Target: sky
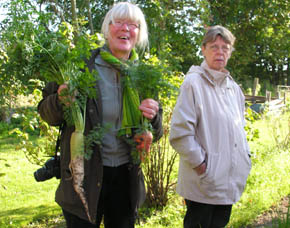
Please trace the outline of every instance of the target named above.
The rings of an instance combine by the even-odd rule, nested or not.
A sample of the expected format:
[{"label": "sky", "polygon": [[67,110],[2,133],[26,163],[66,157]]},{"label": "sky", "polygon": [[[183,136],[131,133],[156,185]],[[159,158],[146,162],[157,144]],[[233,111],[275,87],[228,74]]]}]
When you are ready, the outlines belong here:
[{"label": "sky", "polygon": [[6,9],[2,7],[2,4],[6,1],[4,0],[0,0],[0,21],[1,23],[4,18],[5,20],[6,10]]}]

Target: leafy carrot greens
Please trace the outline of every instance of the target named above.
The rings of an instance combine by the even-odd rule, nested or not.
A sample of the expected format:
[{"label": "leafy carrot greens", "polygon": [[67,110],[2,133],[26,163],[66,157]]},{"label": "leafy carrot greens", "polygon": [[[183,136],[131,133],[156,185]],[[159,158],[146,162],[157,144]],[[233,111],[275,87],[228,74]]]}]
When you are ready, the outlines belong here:
[{"label": "leafy carrot greens", "polygon": [[133,162],[137,164],[145,160],[145,157],[149,154],[150,146],[153,140],[152,132],[154,133],[150,121],[144,117],[139,109],[140,101],[149,98],[161,101],[163,99],[168,99],[169,97],[177,92],[177,88],[166,79],[170,73],[169,69],[165,67],[160,63],[158,64],[154,64],[143,61],[133,61],[138,59],[137,54],[133,48],[131,55],[131,57],[128,61],[124,62],[116,58],[108,52],[101,51],[101,55],[104,60],[118,69],[123,77],[121,77],[123,88],[123,111],[122,126],[119,132],[119,136],[124,138],[128,143],[133,144],[133,148],[132,152]]},{"label": "leafy carrot greens", "polygon": [[96,82],[98,78],[97,71],[89,72],[84,61],[90,54],[90,50],[97,48],[99,42],[96,36],[91,36],[82,31],[75,33],[73,27],[67,23],[63,23],[58,32],[50,34],[43,33],[39,34],[34,33],[30,40],[25,40],[25,45],[30,47],[35,54],[30,63],[39,66],[39,73],[47,83],[48,81],[55,82],[59,85],[67,84],[67,89],[61,91],[61,95],[64,99],[63,101],[64,119],[67,125],[74,126],[74,131],[71,136],[70,143],[70,156],[71,158],[69,166],[72,176],[72,183],[74,188],[81,200],[89,220],[93,222],[88,209],[88,204],[83,186],[84,174],[84,159],[90,159],[93,144],[100,144],[104,133],[103,128],[99,126],[95,127],[88,136],[84,136],[87,98],[96,98],[97,92],[95,88]]}]

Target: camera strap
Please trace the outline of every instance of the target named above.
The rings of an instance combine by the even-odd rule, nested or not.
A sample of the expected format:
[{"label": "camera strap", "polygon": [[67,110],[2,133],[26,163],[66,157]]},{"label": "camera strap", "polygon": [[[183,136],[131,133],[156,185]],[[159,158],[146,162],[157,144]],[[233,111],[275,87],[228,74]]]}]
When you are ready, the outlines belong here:
[{"label": "camera strap", "polygon": [[59,132],[57,138],[55,149],[55,153],[54,158],[57,159],[57,155],[58,156],[57,154],[60,146],[60,138],[61,132],[63,128],[63,124],[62,123],[59,127]]}]

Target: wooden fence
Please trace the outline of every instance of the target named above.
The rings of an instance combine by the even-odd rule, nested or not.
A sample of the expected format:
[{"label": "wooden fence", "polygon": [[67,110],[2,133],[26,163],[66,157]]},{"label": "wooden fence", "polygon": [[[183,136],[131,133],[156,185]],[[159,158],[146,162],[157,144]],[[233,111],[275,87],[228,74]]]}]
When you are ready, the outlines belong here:
[{"label": "wooden fence", "polygon": [[271,92],[270,91],[266,91],[266,96],[255,96],[258,83],[258,78],[255,78],[255,79],[254,83],[252,92],[253,91],[252,95],[245,95],[245,99],[253,105],[254,104],[264,104],[267,102],[269,112],[270,111],[281,111],[286,105],[286,99],[290,94],[290,86],[280,85],[277,86],[276,92],[276,96],[274,97],[271,96]]}]

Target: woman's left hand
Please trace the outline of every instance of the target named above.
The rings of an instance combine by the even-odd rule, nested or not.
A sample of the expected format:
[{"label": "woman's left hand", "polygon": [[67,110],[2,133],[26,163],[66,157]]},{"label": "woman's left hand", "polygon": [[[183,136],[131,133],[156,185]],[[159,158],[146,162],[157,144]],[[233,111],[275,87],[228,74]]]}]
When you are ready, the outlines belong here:
[{"label": "woman's left hand", "polygon": [[152,99],[148,98],[149,99],[142,100],[141,104],[140,104],[139,108],[142,112],[143,116],[151,120],[152,119],[154,118],[159,110],[159,106],[158,102]]}]

